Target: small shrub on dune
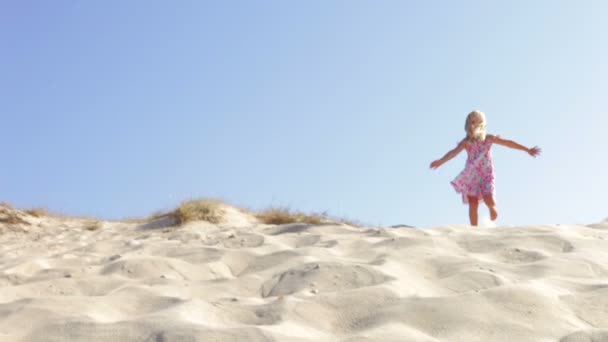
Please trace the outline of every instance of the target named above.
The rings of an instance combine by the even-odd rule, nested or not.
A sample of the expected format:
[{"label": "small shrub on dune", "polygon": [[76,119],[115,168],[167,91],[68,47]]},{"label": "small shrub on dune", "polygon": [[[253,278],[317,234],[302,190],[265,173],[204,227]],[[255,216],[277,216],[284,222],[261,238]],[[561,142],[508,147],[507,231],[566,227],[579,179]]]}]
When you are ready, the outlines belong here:
[{"label": "small shrub on dune", "polygon": [[10,203],[4,202],[0,202],[0,223],[13,224],[27,224],[29,223],[22,218],[22,213],[13,207]]},{"label": "small shrub on dune", "polygon": [[51,216],[47,209],[43,208],[35,208],[31,209],[25,210],[25,213],[31,216],[37,217],[38,218],[46,216]]},{"label": "small shrub on dune", "polygon": [[98,230],[103,227],[103,222],[96,220],[91,220],[87,222],[86,222],[84,226],[86,227],[84,228],[90,231],[94,231]]},{"label": "small shrub on dune", "polygon": [[193,200],[182,203],[172,214],[177,223],[181,225],[193,221],[206,221],[215,224],[222,223],[224,216],[224,210],[222,209],[221,202],[217,200],[207,199],[202,199],[198,200]]},{"label": "small shrub on dune", "polygon": [[345,218],[340,218],[336,220],[339,223],[353,227],[363,227],[364,225],[364,224],[358,221],[353,220]]},{"label": "small shrub on dune", "polygon": [[328,218],[326,213],[317,214],[319,213],[306,214],[301,212],[296,212],[292,211],[287,208],[271,208],[255,214],[256,218],[262,223],[267,224],[274,224],[276,225],[293,223],[320,224],[326,222]]},{"label": "small shrub on dune", "polygon": [[0,223],[13,224],[28,224],[28,222],[24,220],[18,212],[10,205],[5,203],[0,203]]}]

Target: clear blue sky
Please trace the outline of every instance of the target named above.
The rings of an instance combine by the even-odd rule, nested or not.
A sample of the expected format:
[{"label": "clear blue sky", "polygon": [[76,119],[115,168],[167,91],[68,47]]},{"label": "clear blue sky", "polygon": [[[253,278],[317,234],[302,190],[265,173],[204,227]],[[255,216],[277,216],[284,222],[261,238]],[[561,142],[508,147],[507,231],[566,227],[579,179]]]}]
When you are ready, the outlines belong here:
[{"label": "clear blue sky", "polygon": [[530,146],[541,145],[544,154],[536,160],[521,152],[495,146],[494,157],[497,173],[498,224],[594,223],[608,216],[608,95],[608,2],[604,1],[240,1],[2,1],[0,5],[0,99],[2,162],[0,170],[0,199],[22,208],[41,207],[72,215],[88,215],[111,219],[146,215],[156,210],[173,208],[180,200],[198,197],[217,197],[254,210],[278,205],[306,211],[323,211],[372,224],[409,224],[419,226],[468,223],[467,209],[448,183],[464,167],[465,153],[436,171],[429,170],[429,163],[451,149],[463,136],[465,114],[476,108],[487,113],[488,131]]}]

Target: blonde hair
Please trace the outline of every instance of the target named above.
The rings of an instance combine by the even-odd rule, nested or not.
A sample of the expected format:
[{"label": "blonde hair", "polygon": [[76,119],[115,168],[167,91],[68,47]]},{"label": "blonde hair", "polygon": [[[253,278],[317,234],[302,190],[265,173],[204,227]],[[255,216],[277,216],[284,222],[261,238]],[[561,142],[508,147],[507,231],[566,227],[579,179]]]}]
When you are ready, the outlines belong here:
[{"label": "blonde hair", "polygon": [[[468,142],[480,141],[484,141],[486,137],[486,120],[485,115],[482,111],[474,110],[468,114],[465,123],[464,129],[467,134],[466,138]],[[472,131],[471,122],[475,118],[481,119],[477,132]]]}]

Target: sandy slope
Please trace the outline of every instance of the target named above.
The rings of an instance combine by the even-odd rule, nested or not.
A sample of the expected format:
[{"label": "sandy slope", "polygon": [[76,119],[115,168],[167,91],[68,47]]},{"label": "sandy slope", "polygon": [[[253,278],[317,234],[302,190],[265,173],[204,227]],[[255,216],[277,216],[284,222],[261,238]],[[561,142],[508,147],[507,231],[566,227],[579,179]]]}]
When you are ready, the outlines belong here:
[{"label": "sandy slope", "polygon": [[608,223],[585,226],[557,225],[479,229],[462,226],[449,226],[426,229],[405,228],[361,229],[343,225],[260,225],[237,211],[230,211],[227,224],[216,225],[200,222],[172,229],[167,218],[144,224],[105,222],[99,230],[87,231],[85,220],[23,217],[25,223],[0,225],[0,341],[412,341],[559,341],[563,342],[608,341]]}]

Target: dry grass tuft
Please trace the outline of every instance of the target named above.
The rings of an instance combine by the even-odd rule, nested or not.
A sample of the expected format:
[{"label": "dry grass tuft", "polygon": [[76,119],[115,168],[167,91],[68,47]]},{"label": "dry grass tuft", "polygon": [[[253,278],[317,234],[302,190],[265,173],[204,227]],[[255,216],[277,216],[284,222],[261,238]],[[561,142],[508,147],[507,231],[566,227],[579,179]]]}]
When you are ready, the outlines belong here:
[{"label": "dry grass tuft", "polygon": [[86,222],[85,221],[84,227],[86,230],[93,231],[99,230],[103,226],[103,222],[98,220],[91,220]]},{"label": "dry grass tuft", "polygon": [[52,216],[46,208],[33,208],[31,209],[25,210],[25,213],[31,216],[32,216],[39,218],[39,217]]},{"label": "dry grass tuft", "polygon": [[364,224],[358,221],[353,220],[345,218],[338,218],[340,219],[336,219],[336,222],[353,227],[359,227],[359,228],[364,226]]},{"label": "dry grass tuft", "polygon": [[83,220],[92,221],[96,221],[98,219],[87,216],[73,216],[65,214],[50,211],[46,208],[40,207],[28,209],[22,211],[26,214],[38,218],[50,218],[62,220],[78,219]]},{"label": "dry grass tuft", "polygon": [[158,210],[148,215],[148,217],[144,219],[147,221],[149,221],[154,220],[168,216],[169,216],[173,213],[161,210]]},{"label": "dry grass tuft", "polygon": [[199,199],[197,200],[192,200],[184,202],[174,211],[170,214],[175,218],[177,224],[182,225],[189,222],[198,221],[206,221],[215,224],[221,223],[224,218],[224,211],[221,206],[222,202],[218,200],[210,199]]},{"label": "dry grass tuft", "polygon": [[30,224],[24,220],[17,210],[14,209],[10,204],[4,203],[0,203],[0,223],[15,224]]},{"label": "dry grass tuft", "polygon": [[15,224],[29,224],[27,221],[23,220],[23,218],[16,213],[11,211],[5,210],[0,210],[0,223]]},{"label": "dry grass tuft", "polygon": [[273,224],[277,225],[293,223],[318,224],[324,223],[328,221],[328,217],[327,213],[315,213],[307,214],[296,211],[292,211],[287,208],[270,208],[255,214],[256,218],[262,223],[267,224]]}]

